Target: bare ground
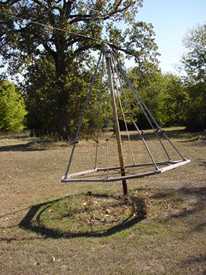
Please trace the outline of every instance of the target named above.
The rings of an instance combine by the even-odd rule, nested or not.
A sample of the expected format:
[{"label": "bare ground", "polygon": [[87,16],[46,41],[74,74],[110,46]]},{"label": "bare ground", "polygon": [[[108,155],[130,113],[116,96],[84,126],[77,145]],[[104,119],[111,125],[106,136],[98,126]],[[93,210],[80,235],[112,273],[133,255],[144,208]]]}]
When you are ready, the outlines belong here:
[{"label": "bare ground", "polygon": [[[192,159],[192,163],[188,165],[161,175],[133,180],[129,184],[130,194],[143,200],[147,207],[147,216],[119,226],[114,230],[104,231],[108,234],[93,234],[97,228],[95,223],[89,233],[82,230],[76,234],[72,234],[72,222],[69,228],[64,227],[63,222],[55,225],[47,219],[48,230],[40,226],[41,220],[37,224],[32,219],[40,209],[54,204],[57,200],[61,201],[66,199],[69,203],[74,198],[91,191],[94,196],[106,195],[111,197],[121,195],[121,186],[117,184],[80,184],[64,185],[58,182],[64,172],[68,154],[68,148],[62,143],[38,143],[35,139],[24,137],[1,136],[0,143],[0,274],[206,274],[206,142],[204,137],[199,138],[199,135],[190,135],[183,132],[177,133],[170,132],[172,139],[178,147]],[[89,160],[92,156],[92,145],[88,142],[83,142],[82,147],[86,153]],[[133,151],[141,152],[140,148],[134,146]]]}]

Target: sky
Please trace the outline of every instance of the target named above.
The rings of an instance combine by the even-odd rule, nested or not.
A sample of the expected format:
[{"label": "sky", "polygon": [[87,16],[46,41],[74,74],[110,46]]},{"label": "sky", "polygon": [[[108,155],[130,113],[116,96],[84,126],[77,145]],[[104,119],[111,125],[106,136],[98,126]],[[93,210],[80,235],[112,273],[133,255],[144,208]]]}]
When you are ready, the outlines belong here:
[{"label": "sky", "polygon": [[137,16],[137,18],[153,24],[156,35],[156,41],[158,45],[160,54],[160,66],[163,72],[178,73],[178,67],[180,63],[181,58],[185,50],[185,48],[183,44],[183,40],[187,32],[199,25],[206,23],[206,0],[144,0],[144,3]]}]

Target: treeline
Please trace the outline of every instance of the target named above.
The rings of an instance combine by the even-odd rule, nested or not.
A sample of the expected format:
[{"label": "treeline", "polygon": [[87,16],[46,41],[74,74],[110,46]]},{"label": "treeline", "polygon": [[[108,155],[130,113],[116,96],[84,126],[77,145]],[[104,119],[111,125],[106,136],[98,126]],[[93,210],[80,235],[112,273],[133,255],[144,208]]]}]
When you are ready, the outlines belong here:
[{"label": "treeline", "polygon": [[[197,27],[188,33],[185,40],[186,53],[182,59],[183,76],[179,76],[170,74],[162,74],[157,67],[151,66],[149,70],[147,68],[143,71],[146,71],[145,75],[140,74],[137,69],[133,69],[129,72],[129,76],[135,84],[140,94],[143,98],[146,104],[163,127],[164,126],[176,126],[180,125],[191,131],[201,131],[206,129],[206,25],[202,25]],[[147,128],[149,126],[139,110],[136,110],[136,119],[141,123],[143,128]]]},{"label": "treeline", "polygon": [[[22,91],[28,111],[27,126],[40,134],[48,133],[63,138],[73,135],[74,129],[77,125],[77,118],[84,100],[90,76],[94,68],[94,54],[104,45],[105,40],[115,45],[115,49],[134,57],[139,64],[144,60],[151,62],[156,62],[157,56],[157,46],[154,38],[155,34],[151,24],[137,20],[136,16],[144,0],[98,1],[100,0],[88,1],[77,0],[71,1],[44,0],[44,1],[22,0],[0,2],[0,54],[8,66],[8,75],[14,75],[20,72],[23,76]],[[96,109],[100,112],[100,108],[92,104],[87,118],[84,122],[84,129],[96,124]],[[96,96],[94,92],[92,101],[96,102]]]},{"label": "treeline", "polygon": [[[115,49],[119,52],[122,61],[129,56],[135,61],[135,67],[127,72],[128,76],[133,82],[138,92],[161,125],[166,126],[182,125],[193,131],[203,130],[206,126],[206,25],[200,26],[188,33],[185,43],[187,51],[182,61],[184,72],[183,76],[162,73],[159,68],[158,61],[158,48],[155,42],[155,34],[152,25],[141,21],[137,21],[137,13],[142,4],[143,0],[101,1],[57,1],[53,0],[37,1],[7,1],[0,3],[1,12],[0,17],[0,55],[8,66],[8,76],[22,74],[18,87],[4,79],[0,83],[0,130],[13,131],[20,131],[26,127],[35,135],[48,135],[66,139],[74,136],[77,129],[81,124],[79,118],[85,108],[85,114],[82,127],[85,133],[95,133],[96,129],[110,126],[112,117],[110,97],[105,85],[101,80],[102,71],[98,72],[89,103],[85,106],[91,76],[95,70],[96,52],[101,48],[105,39],[115,45]],[[124,87],[124,93],[121,97],[129,119],[132,117],[143,128],[149,127],[145,120],[129,90]]]},{"label": "treeline", "polygon": [[[206,82],[193,83],[172,74],[162,74],[156,67],[144,76],[138,72],[138,68],[134,68],[128,71],[128,76],[134,84],[137,93],[139,93],[148,107],[152,112],[161,125],[166,127],[173,126],[185,126],[189,130],[195,131],[204,130],[206,126]],[[34,135],[51,135],[55,136],[57,128],[55,128],[58,123],[55,119],[56,99],[56,87],[53,81],[52,72],[47,59],[42,60],[29,71],[30,83],[22,92],[13,84],[7,81],[0,81],[0,129],[10,131],[20,131],[26,127],[31,130]],[[84,103],[88,88],[89,80],[92,75],[87,72],[82,72],[79,74],[73,72],[73,74],[68,75],[67,86],[70,91],[70,103],[65,111],[70,113],[70,119],[68,122],[70,130],[70,135],[74,134],[77,126],[82,108],[85,108],[85,115],[83,121],[83,126],[88,132],[106,126],[111,120],[111,110],[110,97],[104,86],[98,78],[94,86],[92,96],[89,105],[84,107]],[[131,93],[125,89],[122,98],[125,112],[132,114],[132,118],[136,121],[141,128],[149,128],[146,118],[138,107],[134,97],[131,97]],[[44,80],[44,85],[41,84]]]}]

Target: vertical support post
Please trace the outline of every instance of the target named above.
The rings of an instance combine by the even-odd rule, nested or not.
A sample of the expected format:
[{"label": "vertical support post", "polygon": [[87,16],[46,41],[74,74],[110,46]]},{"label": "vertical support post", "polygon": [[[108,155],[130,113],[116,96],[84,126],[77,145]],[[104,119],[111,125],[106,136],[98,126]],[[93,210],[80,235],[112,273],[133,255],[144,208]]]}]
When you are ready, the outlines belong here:
[{"label": "vertical support post", "polygon": [[[121,176],[125,176],[125,170],[123,154],[122,146],[122,142],[121,138],[120,129],[119,123],[117,110],[116,99],[114,88],[112,75],[112,71],[111,54],[107,48],[105,54],[107,67],[108,77],[109,86],[111,94],[112,100],[113,117],[114,125],[114,129],[117,143],[119,160],[121,172]],[[123,194],[126,196],[128,193],[128,191],[126,179],[122,179]]]}]

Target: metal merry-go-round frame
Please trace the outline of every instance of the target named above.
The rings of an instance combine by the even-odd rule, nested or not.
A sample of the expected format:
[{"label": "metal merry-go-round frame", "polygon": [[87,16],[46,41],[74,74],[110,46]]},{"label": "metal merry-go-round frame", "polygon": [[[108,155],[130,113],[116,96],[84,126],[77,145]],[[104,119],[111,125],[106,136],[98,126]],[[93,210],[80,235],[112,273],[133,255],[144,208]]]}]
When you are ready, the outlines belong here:
[{"label": "metal merry-go-round frame", "polygon": [[[151,127],[158,138],[163,149],[167,157],[167,161],[156,162],[145,140],[141,130],[140,130],[135,122],[133,123],[146,148],[148,154],[152,162],[150,163],[141,163],[125,164],[122,147],[122,142],[118,117],[117,106],[117,96],[115,92],[115,74],[120,80],[120,75],[125,81],[126,76],[117,59],[115,59],[113,51],[108,45],[102,49],[96,68],[95,72],[91,80],[90,85],[84,107],[81,111],[76,136],[74,140],[69,160],[65,174],[60,181],[66,183],[74,183],[81,182],[79,183],[100,182],[115,182],[122,181],[123,191],[124,195],[127,195],[127,180],[164,173],[165,172],[187,164],[191,161],[184,157],[162,129],[159,125],[156,120],[142,100],[139,95],[135,93],[137,103],[144,114]],[[86,170],[78,172],[70,173],[70,169],[73,159],[74,152],[77,144],[79,141],[80,132],[82,125],[84,110],[87,106],[92,94],[92,89],[102,56],[104,56],[106,63],[106,67],[108,78],[108,87],[110,91],[112,102],[114,128],[114,132],[116,137],[118,157],[119,157],[119,166],[107,167],[99,167],[96,164],[93,169]],[[161,139],[164,138],[173,148],[181,159],[179,160],[172,160]],[[132,173],[126,170],[130,168],[140,168],[149,167],[154,165],[153,169],[148,169],[148,171],[138,172],[136,171]],[[127,84],[131,91],[135,89],[130,81],[126,79]],[[112,171],[119,171],[119,175],[113,176],[108,174]],[[127,131],[128,132],[123,110],[121,109]],[[99,172],[106,172],[102,177],[98,175]],[[122,108],[120,101],[120,108]]]},{"label": "metal merry-go-round frame", "polygon": [[[114,177],[110,176],[105,176],[101,178],[97,176],[98,177],[92,178],[83,178],[80,176],[85,176],[94,173],[102,172],[112,171],[121,169],[121,167],[119,166],[104,168],[96,168],[79,172],[69,174],[67,177],[63,176],[61,180],[62,182],[67,183],[83,182],[87,183],[92,182],[111,182],[120,181],[123,179],[127,180],[128,179],[132,179],[139,178],[152,175],[163,173],[167,171],[172,170],[178,167],[188,164],[191,160],[187,159],[186,160],[172,161],[157,162],[156,164],[159,165],[166,165],[162,167],[154,170],[150,170],[145,172],[132,174],[124,176],[118,176]],[[125,165],[125,169],[129,168],[142,167],[146,167],[151,166],[154,164],[152,163],[141,163],[143,164]]]}]

